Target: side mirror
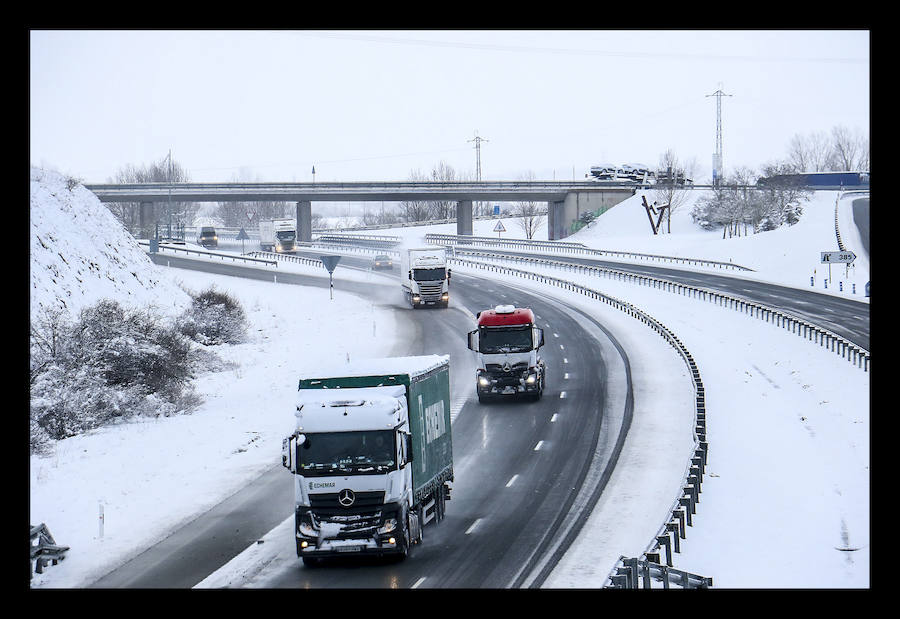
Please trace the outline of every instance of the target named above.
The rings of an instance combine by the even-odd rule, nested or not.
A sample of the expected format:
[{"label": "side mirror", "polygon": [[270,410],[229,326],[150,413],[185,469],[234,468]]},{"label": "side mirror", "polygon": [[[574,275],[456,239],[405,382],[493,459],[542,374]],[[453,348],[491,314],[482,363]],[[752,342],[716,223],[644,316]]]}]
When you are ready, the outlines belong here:
[{"label": "side mirror", "polygon": [[477,330],[473,330],[467,334],[467,346],[469,349],[477,352],[479,349],[479,339]]},{"label": "side mirror", "polygon": [[283,439],[282,444],[282,466],[290,470],[291,473],[296,473],[296,464],[294,456],[296,452],[296,447],[303,444],[306,438],[304,434],[292,434],[292,435]]},{"label": "side mirror", "polygon": [[292,473],[296,473],[293,459],[294,443],[294,436],[292,435],[283,439],[282,444],[282,466],[288,469]]},{"label": "side mirror", "polygon": [[405,434],[406,446],[406,458],[407,462],[412,462],[414,458],[413,457],[412,434]]},{"label": "side mirror", "polygon": [[450,280],[452,271],[448,267],[447,272],[447,279]]},{"label": "side mirror", "polygon": [[407,278],[410,280],[412,279],[412,273],[410,269],[408,272]]},{"label": "side mirror", "polygon": [[533,337],[534,345],[535,349],[538,349],[544,345],[544,334],[543,329],[535,327],[533,329]]}]

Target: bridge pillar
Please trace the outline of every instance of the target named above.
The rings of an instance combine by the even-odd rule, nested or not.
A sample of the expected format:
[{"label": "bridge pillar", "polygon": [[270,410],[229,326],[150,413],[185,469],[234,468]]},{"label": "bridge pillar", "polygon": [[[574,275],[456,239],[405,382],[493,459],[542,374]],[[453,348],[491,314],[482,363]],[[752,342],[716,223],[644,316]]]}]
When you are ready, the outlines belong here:
[{"label": "bridge pillar", "polygon": [[297,232],[297,238],[298,242],[312,242],[312,236],[311,201],[298,201],[296,206]]},{"label": "bridge pillar", "polygon": [[457,224],[457,235],[467,235],[471,236],[473,233],[473,206],[471,200],[461,200],[457,202],[457,210],[456,214]]},{"label": "bridge pillar", "polygon": [[155,224],[156,222],[154,206],[154,202],[141,202],[139,206],[139,232],[140,238],[144,238],[149,239],[154,237],[155,233]]},{"label": "bridge pillar", "polygon": [[548,203],[548,218],[547,222],[548,240],[558,240],[566,237],[569,233],[566,224],[568,221],[565,216],[565,201],[552,201]]},{"label": "bridge pillar", "polygon": [[586,212],[593,212],[611,207],[627,199],[637,192],[633,189],[608,189],[610,190],[583,192],[575,191],[568,193],[563,201],[553,202],[548,202],[548,240],[559,240],[572,234],[573,224]]}]

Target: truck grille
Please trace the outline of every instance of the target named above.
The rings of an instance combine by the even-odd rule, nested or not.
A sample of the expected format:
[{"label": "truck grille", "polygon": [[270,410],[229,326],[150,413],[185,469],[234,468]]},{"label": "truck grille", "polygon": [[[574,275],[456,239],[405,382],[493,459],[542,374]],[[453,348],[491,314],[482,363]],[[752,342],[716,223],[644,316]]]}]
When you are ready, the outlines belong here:
[{"label": "truck grille", "polygon": [[492,380],[496,381],[496,386],[516,386],[520,384],[519,380],[527,375],[529,365],[528,362],[523,361],[511,365],[509,371],[504,371],[502,364],[485,364],[486,373]]},{"label": "truck grille", "polygon": [[353,513],[359,510],[369,510],[374,507],[377,508],[383,505],[384,501],[384,491],[374,491],[370,492],[356,492],[354,504],[349,508],[345,508],[338,501],[339,493],[327,493],[309,494],[311,508],[323,513],[330,513],[332,509],[337,513]]},{"label": "truck grille", "polygon": [[338,503],[338,493],[310,494],[311,515],[318,528],[323,523],[340,524],[340,529],[331,533],[328,538],[335,539],[354,539],[373,535],[378,527],[382,524],[382,509],[385,492],[381,491],[359,492],[355,494],[356,499],[352,507],[345,508]]},{"label": "truck grille", "polygon": [[433,300],[440,299],[442,292],[443,282],[429,283],[419,282],[420,297],[424,299]]}]

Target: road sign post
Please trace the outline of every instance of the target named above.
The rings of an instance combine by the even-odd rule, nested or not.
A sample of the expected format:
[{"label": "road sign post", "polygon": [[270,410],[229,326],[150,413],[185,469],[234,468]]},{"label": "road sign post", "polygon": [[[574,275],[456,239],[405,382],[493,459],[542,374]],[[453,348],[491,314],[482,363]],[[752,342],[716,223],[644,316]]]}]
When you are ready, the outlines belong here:
[{"label": "road sign post", "polygon": [[241,228],[237,236],[236,235],[236,240],[241,240],[242,242],[242,256],[245,252],[244,251],[244,242],[245,240],[249,240],[249,237],[244,228]]},{"label": "road sign post", "polygon": [[320,258],[329,273],[330,279],[330,299],[333,299],[333,272],[339,261],[341,256],[337,255],[322,255]]},{"label": "road sign post", "polygon": [[498,232],[498,239],[500,238],[500,234],[505,231],[506,231],[504,226],[502,222],[502,220],[498,220],[496,224],[492,230]]},{"label": "road sign post", "polygon": [[837,252],[820,252],[821,258],[821,262],[829,265],[829,274],[828,281],[832,281],[831,272],[831,263],[843,263],[847,265],[847,270],[849,270],[849,265],[856,259],[856,255],[851,251],[839,251]]}]

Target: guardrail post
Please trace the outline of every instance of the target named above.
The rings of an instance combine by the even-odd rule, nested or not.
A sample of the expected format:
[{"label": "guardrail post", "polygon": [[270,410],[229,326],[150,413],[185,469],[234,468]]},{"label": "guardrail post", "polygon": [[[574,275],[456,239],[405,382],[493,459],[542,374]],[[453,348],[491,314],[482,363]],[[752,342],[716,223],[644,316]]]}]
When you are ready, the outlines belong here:
[{"label": "guardrail post", "polygon": [[667,532],[674,533],[672,534],[674,552],[680,553],[680,541],[679,526],[678,522],[672,521],[668,521],[665,526]]},{"label": "guardrail post", "polygon": [[671,541],[669,535],[657,535],[657,543],[660,545],[665,547],[666,561],[666,565],[673,566],[671,554]]}]

